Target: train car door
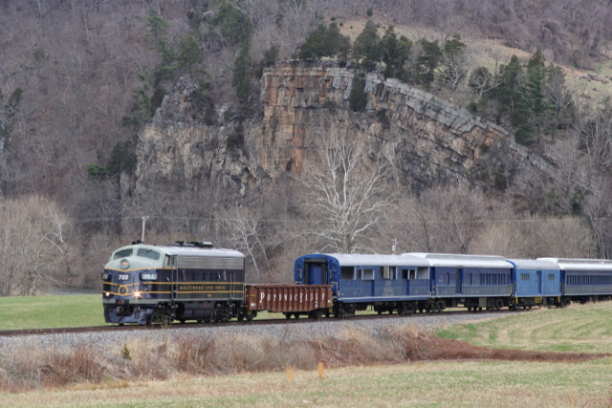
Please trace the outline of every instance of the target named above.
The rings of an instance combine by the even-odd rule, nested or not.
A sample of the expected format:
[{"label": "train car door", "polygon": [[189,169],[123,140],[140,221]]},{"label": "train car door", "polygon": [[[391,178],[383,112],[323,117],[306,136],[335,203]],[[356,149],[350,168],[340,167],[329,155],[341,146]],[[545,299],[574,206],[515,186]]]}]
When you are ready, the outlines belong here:
[{"label": "train car door", "polygon": [[537,285],[536,289],[538,294],[541,295],[542,293],[542,271],[537,271],[536,274],[536,285]]},{"label": "train car door", "polygon": [[178,297],[178,261],[177,256],[171,256],[169,260],[170,268],[170,280],[171,302],[173,306]]},{"label": "train car door", "polygon": [[463,292],[463,269],[457,269],[455,278],[456,294],[462,294]]},{"label": "train car door", "polygon": [[304,284],[316,285],[327,284],[326,280],[324,276],[325,263],[319,262],[314,263],[309,261],[305,266]]}]

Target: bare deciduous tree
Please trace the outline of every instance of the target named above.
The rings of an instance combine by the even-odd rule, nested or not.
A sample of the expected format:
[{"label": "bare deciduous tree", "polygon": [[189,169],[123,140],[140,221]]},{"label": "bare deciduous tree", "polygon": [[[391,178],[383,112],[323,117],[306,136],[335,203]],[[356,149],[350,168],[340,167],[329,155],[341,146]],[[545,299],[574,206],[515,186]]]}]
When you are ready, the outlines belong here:
[{"label": "bare deciduous tree", "polygon": [[66,241],[67,219],[53,202],[38,196],[32,196],[3,202],[0,208],[0,279],[0,296],[6,296],[14,294],[25,295],[33,295],[41,287],[65,278],[70,269],[70,249]]},{"label": "bare deciduous tree", "polygon": [[487,207],[484,195],[478,191],[473,191],[457,188],[437,188],[426,191],[417,199],[406,200],[402,209],[400,225],[401,231],[398,235],[403,247],[410,251],[440,252],[455,253],[468,253],[472,241],[479,235],[483,228],[483,223],[487,217]]},{"label": "bare deciduous tree", "polygon": [[301,180],[307,191],[304,202],[311,222],[309,232],[321,241],[321,249],[351,253],[356,250],[370,251],[366,244],[371,238],[371,233],[386,216],[388,211],[392,208],[394,200],[384,186],[385,165],[368,159],[363,149],[350,134],[332,136],[326,136],[321,143],[320,160],[317,164],[314,160],[307,165],[307,170]]},{"label": "bare deciduous tree", "polygon": [[506,213],[501,220],[492,222],[473,243],[470,248],[472,253],[494,254],[512,258],[564,257],[586,258],[593,256],[590,249],[592,245],[591,232],[587,225],[578,218],[545,218],[529,215],[519,217]]},{"label": "bare deciduous tree", "polygon": [[[247,210],[241,211],[237,209],[234,214],[225,220],[230,232],[230,238],[238,250],[244,251],[252,265],[258,280],[261,280],[269,274],[270,268],[269,258],[263,240],[262,226],[260,222],[249,214]],[[263,271],[259,261],[265,262],[266,272]]]}]

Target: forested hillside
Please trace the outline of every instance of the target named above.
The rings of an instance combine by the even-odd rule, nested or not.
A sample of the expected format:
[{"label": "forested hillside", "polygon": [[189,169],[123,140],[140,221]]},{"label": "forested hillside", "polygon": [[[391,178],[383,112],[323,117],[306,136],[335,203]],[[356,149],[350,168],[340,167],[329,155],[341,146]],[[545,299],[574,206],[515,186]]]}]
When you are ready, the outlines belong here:
[{"label": "forested hillside", "polygon": [[252,281],[286,279],[293,257],[306,251],[350,251],[389,252],[395,242],[397,251],[479,252],[521,257],[549,256],[608,257],[612,248],[610,225],[612,113],[611,6],[607,0],[583,1],[330,1],[300,0],[212,1],[7,0],[0,8],[0,295],[29,294],[51,285],[96,285],[101,266],[112,248],[140,238],[141,217],[148,217],[147,242],[165,243],[178,239],[208,240],[246,252]]}]

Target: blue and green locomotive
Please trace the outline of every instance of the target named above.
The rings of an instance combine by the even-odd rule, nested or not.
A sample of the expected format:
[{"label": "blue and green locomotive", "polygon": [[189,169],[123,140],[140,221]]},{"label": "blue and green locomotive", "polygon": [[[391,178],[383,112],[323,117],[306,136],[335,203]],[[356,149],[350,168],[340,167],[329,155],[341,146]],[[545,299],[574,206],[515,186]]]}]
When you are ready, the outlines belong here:
[{"label": "blue and green locomotive", "polygon": [[245,256],[236,250],[213,248],[212,243],[200,242],[185,243],[180,241],[170,246],[157,246],[144,244],[138,241],[113,251],[102,275],[104,316],[107,323],[119,324],[134,323],[138,324],[161,323],[170,323],[175,320],[183,322],[187,320],[206,321],[226,321],[235,317],[240,320],[253,317],[245,310]]}]

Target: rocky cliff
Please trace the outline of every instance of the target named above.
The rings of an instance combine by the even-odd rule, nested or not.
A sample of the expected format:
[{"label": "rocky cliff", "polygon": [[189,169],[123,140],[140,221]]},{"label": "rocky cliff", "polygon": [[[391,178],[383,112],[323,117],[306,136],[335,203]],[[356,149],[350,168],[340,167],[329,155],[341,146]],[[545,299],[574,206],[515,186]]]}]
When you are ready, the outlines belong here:
[{"label": "rocky cliff", "polygon": [[[366,146],[371,154],[392,164],[392,182],[408,191],[419,191],[435,184],[498,184],[502,187],[528,183],[528,174],[536,173],[545,177],[554,177],[554,169],[548,161],[515,143],[510,132],[492,123],[483,121],[463,109],[421,90],[375,74],[367,74],[358,82],[354,71],[331,63],[282,63],[265,70],[262,78],[260,99],[264,114],[244,126],[245,145],[242,151],[232,152],[226,148],[226,140],[236,131],[232,125],[223,121],[223,108],[218,113],[217,123],[211,126],[195,119],[193,95],[198,86],[182,79],[166,98],[152,121],[140,136],[137,153],[136,191],[141,193],[154,185],[197,192],[214,185],[245,197],[253,193],[263,193],[269,184],[283,173],[300,173],[306,169],[306,161],[314,159],[325,135],[332,134],[354,138]],[[349,96],[355,83],[364,84],[367,101],[364,111],[354,112],[349,108]]]}]

